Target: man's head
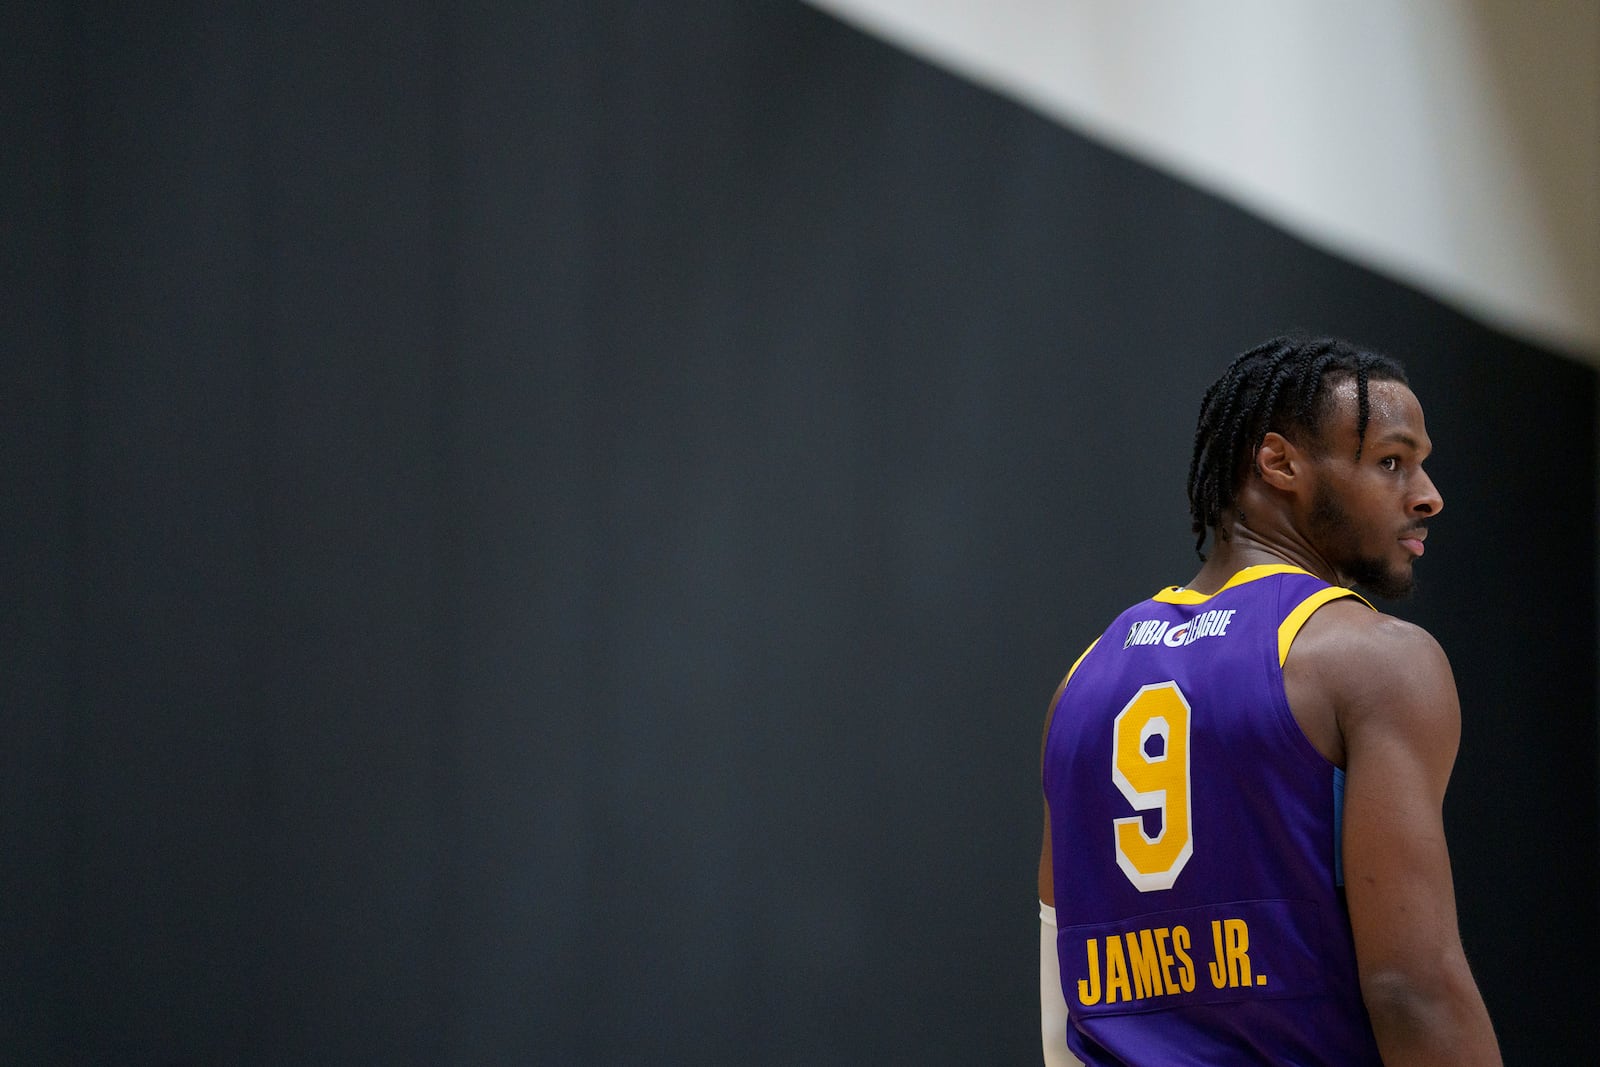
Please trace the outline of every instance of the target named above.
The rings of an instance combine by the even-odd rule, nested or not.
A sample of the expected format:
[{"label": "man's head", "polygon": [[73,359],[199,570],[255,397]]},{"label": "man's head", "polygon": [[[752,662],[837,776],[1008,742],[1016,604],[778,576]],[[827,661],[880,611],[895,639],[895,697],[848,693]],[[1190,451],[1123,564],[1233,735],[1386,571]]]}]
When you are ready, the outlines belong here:
[{"label": "man's head", "polygon": [[1429,449],[1420,409],[1398,362],[1338,340],[1277,337],[1241,355],[1204,395],[1187,486],[1198,553],[1210,529],[1226,540],[1228,521],[1251,522],[1240,503],[1247,487],[1266,483],[1269,502],[1282,502],[1295,538],[1341,577],[1387,596],[1403,595],[1411,587],[1411,562],[1421,551],[1420,539],[1407,537],[1443,505],[1420,466]]}]

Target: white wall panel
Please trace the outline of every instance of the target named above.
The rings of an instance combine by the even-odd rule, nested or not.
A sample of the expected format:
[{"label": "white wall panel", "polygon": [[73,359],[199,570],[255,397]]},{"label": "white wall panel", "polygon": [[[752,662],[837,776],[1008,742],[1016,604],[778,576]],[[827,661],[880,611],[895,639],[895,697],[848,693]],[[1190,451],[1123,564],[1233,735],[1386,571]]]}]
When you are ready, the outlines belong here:
[{"label": "white wall panel", "polygon": [[812,4],[1027,104],[1046,114],[1263,215],[1313,243],[1389,274],[1505,329],[1600,363],[1600,4],[1587,0],[1514,5],[1487,0],[1368,0],[1336,5],[1299,0],[1092,2],[1088,0],[809,0]]}]

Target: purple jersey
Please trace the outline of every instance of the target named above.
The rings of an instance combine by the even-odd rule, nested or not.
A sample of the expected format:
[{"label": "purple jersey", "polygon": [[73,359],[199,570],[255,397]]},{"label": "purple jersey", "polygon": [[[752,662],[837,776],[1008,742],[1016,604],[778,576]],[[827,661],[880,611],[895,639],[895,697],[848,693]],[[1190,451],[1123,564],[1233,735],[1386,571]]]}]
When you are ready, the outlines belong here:
[{"label": "purple jersey", "polygon": [[1316,751],[1289,712],[1281,668],[1295,635],[1316,607],[1349,593],[1292,566],[1247,567],[1213,596],[1171,588],[1123,613],[1075,665],[1052,713],[1042,777],[1050,814],[1060,970],[1070,1016],[1069,1045],[1088,1064],[1240,1064],[1353,1065],[1381,1063],[1360,992],[1349,922],[1339,883],[1340,771]]}]

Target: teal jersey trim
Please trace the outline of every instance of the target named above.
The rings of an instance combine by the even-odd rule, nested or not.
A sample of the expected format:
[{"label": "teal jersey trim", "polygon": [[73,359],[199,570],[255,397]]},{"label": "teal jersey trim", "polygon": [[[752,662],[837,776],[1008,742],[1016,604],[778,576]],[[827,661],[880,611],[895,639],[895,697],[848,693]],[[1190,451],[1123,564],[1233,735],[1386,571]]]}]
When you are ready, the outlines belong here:
[{"label": "teal jersey trim", "polygon": [[1333,778],[1334,822],[1334,848],[1333,867],[1336,886],[1341,888],[1345,885],[1342,865],[1342,821],[1345,785],[1345,773],[1343,768],[1335,768]]}]

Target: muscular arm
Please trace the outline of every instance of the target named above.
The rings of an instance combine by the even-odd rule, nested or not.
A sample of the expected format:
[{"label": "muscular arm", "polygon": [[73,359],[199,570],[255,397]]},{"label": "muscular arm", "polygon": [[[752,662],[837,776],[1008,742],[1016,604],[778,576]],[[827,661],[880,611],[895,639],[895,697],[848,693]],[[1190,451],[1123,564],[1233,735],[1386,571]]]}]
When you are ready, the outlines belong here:
[{"label": "muscular arm", "polygon": [[[1053,880],[1052,845],[1049,818],[1048,802],[1044,806],[1044,820],[1041,851],[1038,869],[1038,893],[1041,904],[1053,907],[1055,902]],[[1064,678],[1053,694],[1046,714],[1041,742],[1041,777],[1044,753],[1044,747],[1047,742],[1051,723],[1056,705],[1066,684]]]},{"label": "muscular arm", "polygon": [[1325,607],[1296,647],[1302,692],[1308,680],[1326,693],[1342,744],[1346,770],[1343,855],[1347,898],[1363,995],[1386,1065],[1497,1065],[1502,1063],[1488,1014],[1467,963],[1459,935],[1450,861],[1443,828],[1442,803],[1461,735],[1459,702],[1447,658],[1432,637],[1417,627],[1346,602]]}]

